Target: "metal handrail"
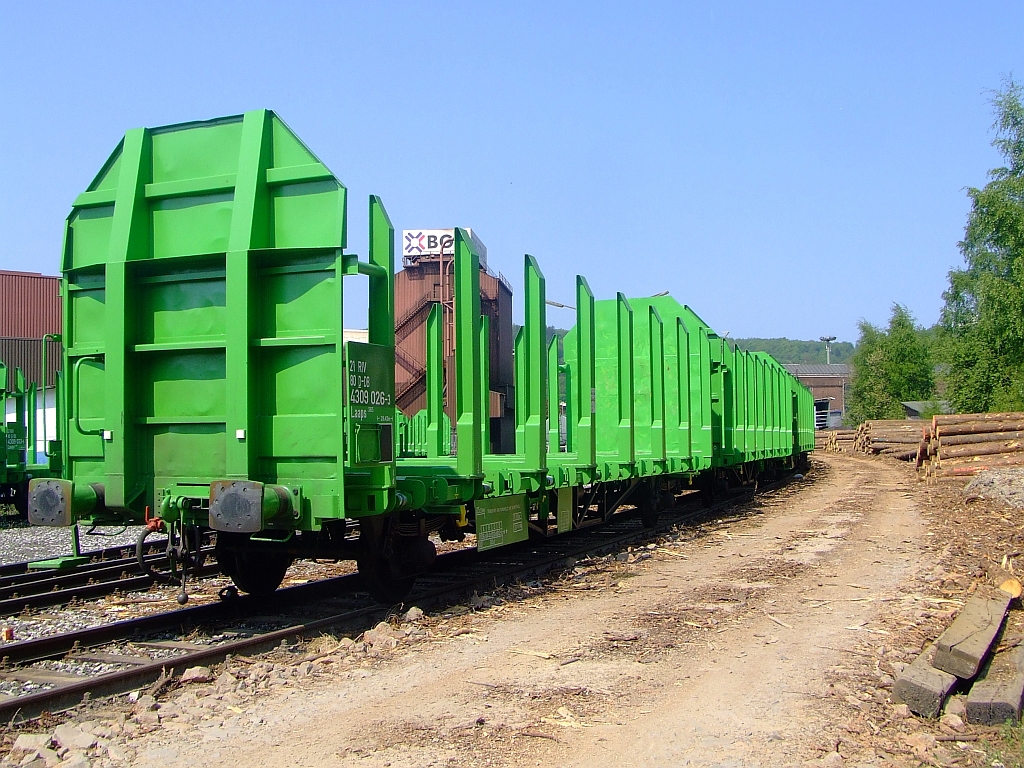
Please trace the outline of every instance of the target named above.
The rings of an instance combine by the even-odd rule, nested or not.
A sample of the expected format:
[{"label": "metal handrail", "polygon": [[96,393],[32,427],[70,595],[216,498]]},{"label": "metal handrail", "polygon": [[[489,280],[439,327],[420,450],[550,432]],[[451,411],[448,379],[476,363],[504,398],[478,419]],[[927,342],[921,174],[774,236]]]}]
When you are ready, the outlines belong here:
[{"label": "metal handrail", "polygon": [[83,429],[80,422],[80,400],[79,372],[81,364],[87,360],[98,360],[101,355],[86,355],[77,359],[73,367],[72,380],[72,386],[74,390],[74,404],[75,408],[74,421],[75,426],[79,433],[83,435],[103,435],[103,429],[89,430]]}]

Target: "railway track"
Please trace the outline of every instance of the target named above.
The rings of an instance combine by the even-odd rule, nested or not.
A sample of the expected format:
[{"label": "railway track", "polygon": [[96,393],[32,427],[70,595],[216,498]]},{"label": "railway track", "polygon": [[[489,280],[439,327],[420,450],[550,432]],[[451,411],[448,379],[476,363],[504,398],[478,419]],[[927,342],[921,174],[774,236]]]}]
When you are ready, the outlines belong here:
[{"label": "railway track", "polygon": [[[74,707],[85,699],[123,693],[194,666],[219,663],[230,655],[249,655],[269,650],[290,639],[306,637],[334,628],[361,627],[388,614],[393,607],[377,603],[361,592],[356,573],[284,588],[267,597],[244,596],[0,646],[0,685],[22,685],[23,693],[0,700],[0,720],[17,721]],[[608,553],[749,501],[755,494],[746,489],[706,509],[691,503],[666,511],[654,528],[645,528],[631,515],[565,535],[482,553],[468,549],[441,555],[430,572],[421,578],[407,602],[428,609],[451,603],[471,593],[519,580],[533,578],[582,558]],[[199,627],[207,630],[206,640],[195,640]]]},{"label": "railway track", "polygon": [[[135,551],[135,544],[122,544],[115,546],[82,552],[80,556],[90,558],[90,564],[134,557]],[[0,565],[0,586],[10,583],[8,579],[24,576],[33,572],[29,565],[37,560],[30,560]],[[166,539],[154,537],[146,543],[148,553],[155,553],[161,550],[166,544]],[[86,566],[79,566],[80,569]]]},{"label": "railway track", "polygon": [[[5,565],[0,570],[0,617],[12,616],[28,609],[64,605],[76,600],[93,599],[118,592],[145,591],[155,583],[153,576],[140,572],[133,546],[122,546],[82,554],[91,557],[91,561],[66,571],[54,570],[30,570],[28,562]],[[164,542],[156,540],[147,546],[146,562],[159,569],[166,556],[162,550]],[[194,574],[200,577],[218,574],[216,565],[205,565]],[[212,558],[213,550],[211,546],[203,551],[206,556]]]}]

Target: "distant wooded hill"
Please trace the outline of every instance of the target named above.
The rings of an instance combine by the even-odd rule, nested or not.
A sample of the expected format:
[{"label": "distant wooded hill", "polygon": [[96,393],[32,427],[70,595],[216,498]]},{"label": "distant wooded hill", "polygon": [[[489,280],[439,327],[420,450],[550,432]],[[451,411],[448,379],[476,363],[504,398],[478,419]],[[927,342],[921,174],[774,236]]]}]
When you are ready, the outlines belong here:
[{"label": "distant wooded hill", "polygon": [[[825,346],[823,342],[794,340],[786,338],[747,338],[731,340],[747,351],[762,351],[772,355],[779,362],[783,364],[797,363],[812,364],[817,363],[826,364]],[[832,342],[831,363],[849,363],[856,346],[849,342]],[[546,342],[550,343],[552,336],[564,337],[568,330],[547,326]],[[517,333],[520,326],[513,323],[513,336]],[[563,360],[562,353],[558,359]]]},{"label": "distant wooded hill", "polygon": [[[825,344],[820,341],[811,341],[791,340],[787,338],[747,338],[734,340],[740,347],[749,351],[762,351],[772,355],[781,364],[826,364]],[[833,364],[849,362],[854,352],[854,344],[847,342],[833,342],[831,346],[831,360]]]}]

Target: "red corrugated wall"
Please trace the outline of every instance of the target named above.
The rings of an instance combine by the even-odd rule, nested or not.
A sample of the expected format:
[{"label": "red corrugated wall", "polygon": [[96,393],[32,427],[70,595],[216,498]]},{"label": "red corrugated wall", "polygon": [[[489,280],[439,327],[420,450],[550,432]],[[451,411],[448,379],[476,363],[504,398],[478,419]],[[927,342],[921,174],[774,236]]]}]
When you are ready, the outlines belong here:
[{"label": "red corrugated wall", "polygon": [[62,333],[61,318],[60,278],[35,273],[6,271],[0,270],[0,337],[28,339],[39,339],[46,333]]},{"label": "red corrugated wall", "polygon": [[[11,390],[15,389],[16,379],[15,369],[21,369],[28,385],[38,385],[41,379],[42,345],[40,339],[0,338],[0,362],[4,363],[8,370],[7,387]],[[57,372],[62,369],[62,346],[59,342],[47,341],[47,387],[54,386]]]}]

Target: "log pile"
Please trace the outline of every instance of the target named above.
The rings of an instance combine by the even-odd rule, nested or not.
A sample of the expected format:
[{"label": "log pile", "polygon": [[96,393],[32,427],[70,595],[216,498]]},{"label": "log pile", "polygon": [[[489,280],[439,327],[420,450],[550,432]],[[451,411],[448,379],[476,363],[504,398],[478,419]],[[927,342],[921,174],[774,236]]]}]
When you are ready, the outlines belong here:
[{"label": "log pile", "polygon": [[829,452],[852,452],[854,449],[854,442],[857,430],[853,429],[840,429],[822,432],[823,437],[820,440],[816,437],[816,447]]},{"label": "log pile", "polygon": [[886,456],[905,461],[914,461],[922,479],[945,476],[970,476],[989,468],[1015,466],[1024,466],[1024,413],[1019,412],[937,415],[929,421],[910,419],[865,421],[855,429],[834,430],[816,434],[816,448],[831,452],[854,452]]},{"label": "log pile", "polygon": [[876,455],[884,455],[907,461],[916,459],[923,441],[923,424],[921,420],[911,419],[899,419],[895,420],[873,420],[865,421],[856,428],[853,444],[854,451]]},{"label": "log pile", "polygon": [[921,451],[915,460],[923,477],[968,476],[989,468],[1014,466],[1024,466],[1024,412],[975,414],[937,415],[924,427]]}]

